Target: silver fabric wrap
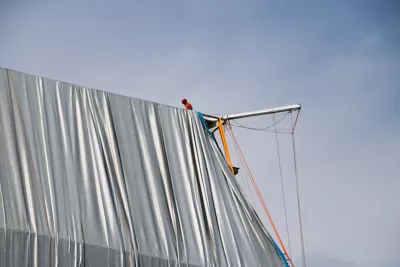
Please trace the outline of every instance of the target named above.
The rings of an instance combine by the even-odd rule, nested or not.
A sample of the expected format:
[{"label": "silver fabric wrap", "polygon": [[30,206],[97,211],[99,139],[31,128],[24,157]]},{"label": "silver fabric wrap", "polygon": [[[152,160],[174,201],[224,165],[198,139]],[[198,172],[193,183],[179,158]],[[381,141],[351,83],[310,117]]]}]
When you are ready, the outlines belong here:
[{"label": "silver fabric wrap", "polygon": [[188,111],[17,72],[0,69],[0,248],[0,265],[10,267],[39,266],[266,266],[285,266],[279,253],[254,210],[248,203],[216,145],[204,130],[196,112]]}]

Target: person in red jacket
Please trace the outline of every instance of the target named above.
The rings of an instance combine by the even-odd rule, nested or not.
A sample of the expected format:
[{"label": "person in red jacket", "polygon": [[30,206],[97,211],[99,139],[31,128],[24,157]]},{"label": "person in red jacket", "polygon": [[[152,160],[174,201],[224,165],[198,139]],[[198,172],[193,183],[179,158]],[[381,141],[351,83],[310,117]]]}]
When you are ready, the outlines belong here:
[{"label": "person in red jacket", "polygon": [[185,107],[186,109],[191,110],[193,109],[191,104],[186,100],[188,99],[182,99],[182,103]]}]

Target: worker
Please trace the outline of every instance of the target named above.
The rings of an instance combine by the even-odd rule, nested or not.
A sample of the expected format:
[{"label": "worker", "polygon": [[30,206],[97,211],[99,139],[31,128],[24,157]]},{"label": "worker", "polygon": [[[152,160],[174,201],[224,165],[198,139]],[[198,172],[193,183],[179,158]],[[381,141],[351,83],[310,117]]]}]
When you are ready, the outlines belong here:
[{"label": "worker", "polygon": [[182,103],[185,107],[186,109],[191,110],[192,110],[192,105],[186,100],[188,99],[182,99]]}]

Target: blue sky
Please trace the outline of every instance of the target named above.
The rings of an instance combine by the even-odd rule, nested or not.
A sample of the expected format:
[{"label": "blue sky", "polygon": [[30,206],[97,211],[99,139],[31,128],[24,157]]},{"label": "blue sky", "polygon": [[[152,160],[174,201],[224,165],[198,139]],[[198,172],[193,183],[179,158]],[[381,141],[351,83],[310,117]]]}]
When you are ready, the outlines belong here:
[{"label": "blue sky", "polygon": [[[398,193],[400,189],[400,88],[400,4],[396,1],[191,1],[95,1],[59,3],[53,1],[23,2],[2,0],[0,4],[0,66],[179,107],[182,96],[188,98],[196,109],[205,113],[220,114],[301,103],[303,109],[297,133],[302,199],[307,221],[307,253],[310,267],[317,266],[400,266],[400,257],[397,251],[400,234],[400,203]],[[286,237],[275,146],[274,135],[236,129],[239,140],[257,179],[262,192],[281,232]],[[294,259],[299,260],[300,252],[290,141],[287,137],[280,137],[289,217],[291,244]],[[263,127],[272,121],[270,117],[242,123]]]}]

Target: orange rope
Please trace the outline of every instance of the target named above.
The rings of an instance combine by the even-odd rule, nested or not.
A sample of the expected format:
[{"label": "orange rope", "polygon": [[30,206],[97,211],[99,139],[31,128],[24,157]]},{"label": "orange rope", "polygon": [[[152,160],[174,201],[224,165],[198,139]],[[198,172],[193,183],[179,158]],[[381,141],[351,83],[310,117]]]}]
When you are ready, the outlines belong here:
[{"label": "orange rope", "polygon": [[287,258],[291,265],[294,267],[294,265],[288,254],[283,242],[281,238],[269,212],[264,201],[256,183],[254,178],[246,161],[235,136],[230,125],[229,126],[229,130],[237,147],[244,162],[253,184],[261,203],[274,231]]},{"label": "orange rope", "polygon": [[232,163],[228,147],[225,135],[224,127],[223,126],[222,120],[221,117],[218,121],[218,125],[221,137],[222,142],[224,147],[225,153],[226,158],[230,169],[233,175],[234,175],[234,171],[232,165]]}]

